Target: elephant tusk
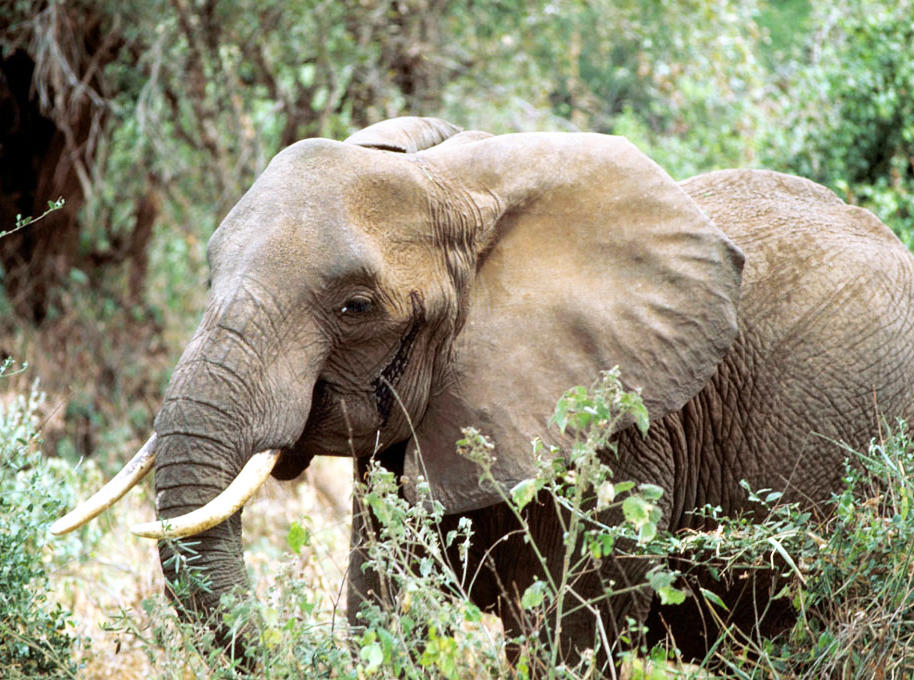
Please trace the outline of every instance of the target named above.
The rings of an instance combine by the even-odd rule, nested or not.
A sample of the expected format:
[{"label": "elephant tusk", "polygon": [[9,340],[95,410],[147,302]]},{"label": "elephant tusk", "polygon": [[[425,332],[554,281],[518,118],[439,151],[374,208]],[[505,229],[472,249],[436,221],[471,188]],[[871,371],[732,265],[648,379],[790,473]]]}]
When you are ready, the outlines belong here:
[{"label": "elephant tusk", "polygon": [[131,527],[131,532],[139,536],[156,539],[171,538],[180,538],[200,533],[222,522],[239,510],[254,494],[269,476],[279,458],[280,450],[268,450],[253,455],[229,486],[207,504],[182,516],[138,524]]},{"label": "elephant tusk", "polygon": [[150,470],[155,463],[156,434],[154,433],[118,474],[93,495],[70,512],[53,523],[49,530],[55,535],[63,535],[80,527],[101,513],[117,501],[142,479]]}]

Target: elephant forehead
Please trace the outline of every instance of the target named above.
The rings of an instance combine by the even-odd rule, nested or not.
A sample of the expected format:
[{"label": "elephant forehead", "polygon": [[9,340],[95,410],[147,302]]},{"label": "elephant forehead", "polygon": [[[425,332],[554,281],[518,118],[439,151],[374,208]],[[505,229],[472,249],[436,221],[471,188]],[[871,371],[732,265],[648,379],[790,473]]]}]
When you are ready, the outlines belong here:
[{"label": "elephant forehead", "polygon": [[302,274],[309,272],[322,278],[336,278],[362,273],[370,275],[380,270],[386,261],[409,259],[406,244],[431,240],[431,203],[428,196],[431,180],[401,155],[321,140],[307,140],[281,151],[225,219],[210,244],[212,262],[219,264],[229,262],[233,268],[267,264]]},{"label": "elephant forehead", "polygon": [[283,221],[293,225],[303,236],[330,241],[335,233],[346,227],[353,227],[364,233],[394,238],[417,222],[426,223],[430,210],[429,191],[432,186],[431,178],[401,154],[364,148],[323,140],[305,140],[289,147],[278,154],[232,212],[249,220]]}]

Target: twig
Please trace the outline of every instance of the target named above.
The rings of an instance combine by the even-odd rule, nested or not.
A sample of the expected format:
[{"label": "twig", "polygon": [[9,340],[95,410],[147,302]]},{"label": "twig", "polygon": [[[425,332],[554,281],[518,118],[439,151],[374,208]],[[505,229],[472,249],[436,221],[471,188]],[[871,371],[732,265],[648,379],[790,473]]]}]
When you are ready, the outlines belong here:
[{"label": "twig", "polygon": [[51,213],[61,209],[65,203],[65,199],[60,197],[55,201],[48,201],[48,209],[39,216],[34,218],[29,216],[23,218],[21,214],[17,214],[16,219],[16,224],[13,229],[6,231],[0,231],[0,238],[16,232],[44,218]]}]

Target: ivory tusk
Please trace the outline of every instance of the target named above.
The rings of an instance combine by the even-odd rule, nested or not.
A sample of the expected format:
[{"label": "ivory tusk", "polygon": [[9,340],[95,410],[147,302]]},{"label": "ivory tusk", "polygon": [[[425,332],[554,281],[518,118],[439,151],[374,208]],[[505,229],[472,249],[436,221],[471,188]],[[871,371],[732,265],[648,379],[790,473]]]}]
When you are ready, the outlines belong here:
[{"label": "ivory tusk", "polygon": [[156,434],[154,433],[128,463],[124,466],[120,472],[91,497],[79,505],[73,510],[52,524],[50,528],[51,533],[55,535],[62,535],[77,529],[101,513],[117,501],[142,479],[151,469],[155,461]]},{"label": "ivory tusk", "polygon": [[253,455],[229,486],[207,504],[182,516],[138,524],[131,527],[131,532],[139,536],[157,539],[186,537],[200,533],[222,522],[236,512],[249,500],[268,477],[279,458],[280,450],[268,450]]}]

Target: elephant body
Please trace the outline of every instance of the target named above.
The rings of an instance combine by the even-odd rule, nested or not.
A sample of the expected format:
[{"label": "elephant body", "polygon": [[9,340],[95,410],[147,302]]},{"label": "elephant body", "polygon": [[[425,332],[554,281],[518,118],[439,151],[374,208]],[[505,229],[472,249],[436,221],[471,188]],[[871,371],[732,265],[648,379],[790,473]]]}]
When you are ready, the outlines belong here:
[{"label": "elephant body", "polygon": [[[281,451],[273,475],[284,480],[300,474],[314,455],[352,455],[362,473],[372,455],[403,476],[402,495],[413,500],[420,470],[453,524],[466,515],[475,523],[471,559],[485,562],[471,597],[516,628],[512,599],[537,577],[529,551],[495,489],[479,485],[477,468],[454,451],[461,427],[473,425],[496,442],[495,480],[507,486],[533,475],[532,438],[561,446],[568,442],[545,425],[558,397],[571,385],[591,383],[600,371],[618,364],[625,387],[639,389],[653,423],[645,439],[633,427],[619,431],[615,478],[661,486],[662,527],[674,530],[694,524],[690,510],[710,502],[732,513],[747,506],[740,479],[814,506],[840,487],[846,453],[836,442],[863,448],[879,431],[881,419],[914,416],[914,260],[895,236],[867,211],[847,206],[828,190],[805,180],[765,171],[720,171],[678,183],[622,138],[591,134],[537,133],[497,136],[460,130],[442,121],[406,118],[383,122],[340,142],[306,139],[281,152],[225,219],[210,241],[211,295],[203,320],[173,374],[155,425],[157,516],[173,519],[205,505],[229,484],[256,450]],[[213,610],[223,592],[246,584],[238,511],[194,538],[213,590],[194,594],[192,603]],[[363,597],[379,596],[381,575],[362,571],[361,543],[372,522],[355,514],[349,616]],[[526,510],[539,550],[548,557],[562,555],[561,525],[547,507],[532,503]],[[647,563],[616,558],[578,584],[581,592],[598,592],[606,579],[636,583]],[[601,614],[610,635],[623,616],[645,617],[650,598],[643,592],[613,599]],[[579,613],[563,624],[565,650],[593,640],[594,618]],[[160,545],[164,565],[171,553]]]},{"label": "elephant body", "polygon": [[[911,306],[914,295],[914,261],[895,236],[867,210],[848,206],[827,189],[804,179],[764,170],[729,170],[709,173],[682,182],[683,189],[745,254],[736,338],[705,386],[681,408],[652,423],[645,438],[633,426],[619,434],[617,456],[605,456],[617,479],[656,484],[665,490],[660,500],[663,529],[705,528],[691,511],[711,503],[730,515],[752,509],[740,481],[746,480],[751,488],[782,491],[784,500],[814,507],[842,487],[848,456],[846,445],[863,452],[887,418],[914,416],[914,321]],[[459,516],[469,516],[475,528],[470,573],[485,561],[488,567],[472,595],[479,606],[500,612],[509,633],[520,633],[521,624],[505,593],[522,593],[537,576],[537,558],[520,534],[513,513],[503,503],[449,517],[443,531],[456,529]],[[550,504],[530,504],[525,518],[543,555],[559,555],[564,551],[562,529]],[[608,581],[639,583],[650,564],[631,560],[623,565],[606,563],[603,573],[576,583],[578,595],[597,599]],[[681,609],[672,606],[663,625],[673,628],[679,647],[701,654],[714,639],[694,614],[685,625],[675,625]],[[646,588],[634,596],[617,597],[603,616],[606,627],[624,629],[626,615],[645,620],[652,596]],[[359,570],[361,559],[356,549],[350,579],[350,601],[358,602],[365,592],[379,592],[379,575]],[[563,622],[567,640],[594,641],[594,619],[586,611]],[[395,471],[403,470],[403,450],[389,452],[383,463]],[[358,546],[369,527],[356,521],[352,543]],[[571,641],[566,651],[573,657],[577,651]]]}]

